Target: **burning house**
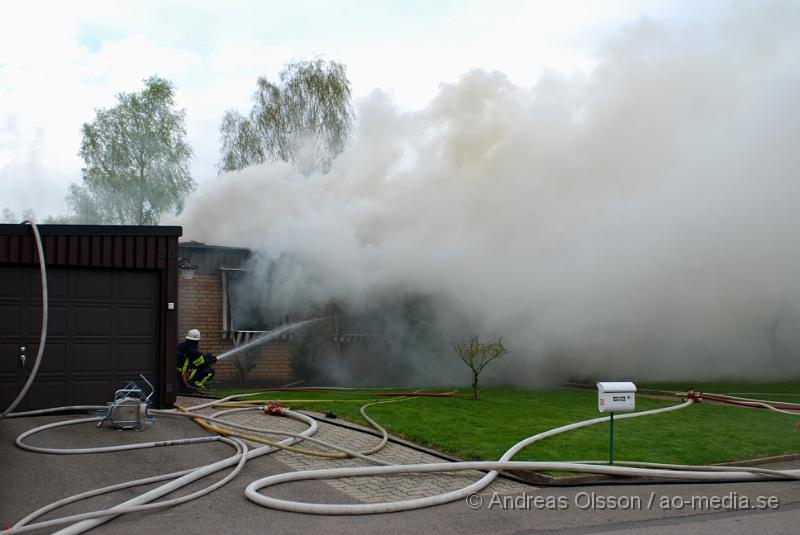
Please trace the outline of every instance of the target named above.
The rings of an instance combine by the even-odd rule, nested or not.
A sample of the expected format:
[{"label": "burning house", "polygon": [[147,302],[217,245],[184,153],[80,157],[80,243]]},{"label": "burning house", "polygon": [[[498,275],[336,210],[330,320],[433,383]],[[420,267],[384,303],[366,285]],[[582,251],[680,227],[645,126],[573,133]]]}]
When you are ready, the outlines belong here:
[{"label": "burning house", "polygon": [[[198,328],[203,335],[201,346],[203,350],[218,354],[230,351],[285,325],[306,318],[294,317],[283,310],[276,310],[267,303],[255,303],[249,292],[250,284],[248,265],[252,252],[244,248],[211,245],[195,242],[185,242],[178,245],[178,338],[183,337],[189,329]],[[309,360],[324,358],[331,360],[341,357],[344,350],[356,346],[367,338],[365,334],[348,330],[349,325],[333,304],[327,304],[312,314],[320,319],[303,332],[288,331],[265,343],[247,349],[216,364],[215,382],[223,384],[228,383],[280,385],[310,378]]]},{"label": "burning house", "polygon": [[[249,272],[251,253],[248,249],[208,245],[196,242],[178,243],[182,227],[150,226],[40,225],[49,295],[47,338],[39,372],[21,410],[53,406],[106,403],[116,390],[144,375],[153,386],[156,406],[169,406],[176,400],[175,347],[191,328],[202,331],[201,349],[220,355],[298,320],[318,318],[310,327],[282,333],[266,343],[247,348],[217,363],[215,381],[220,384],[282,385],[302,380],[324,381],[367,376],[365,363],[374,363],[381,346],[364,342],[381,338],[365,334],[370,327],[361,319],[341,313],[333,304],[324,304],[301,315],[288,313],[260,295],[249,295],[255,275]],[[43,305],[38,255],[32,228],[25,224],[0,224],[0,406],[7,406],[16,396],[28,378],[37,357]]]}]

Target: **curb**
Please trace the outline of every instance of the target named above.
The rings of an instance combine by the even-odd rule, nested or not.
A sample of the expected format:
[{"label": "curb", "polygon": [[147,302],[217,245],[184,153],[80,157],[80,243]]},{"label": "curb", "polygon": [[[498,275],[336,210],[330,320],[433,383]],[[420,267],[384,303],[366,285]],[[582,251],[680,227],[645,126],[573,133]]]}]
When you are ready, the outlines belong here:
[{"label": "curb", "polygon": [[[601,475],[555,476],[550,476],[531,470],[512,470],[499,472],[499,477],[527,485],[553,487],[563,487],[589,485],[607,485],[618,484],[624,480],[627,484],[634,482],[639,484],[670,483],[670,480],[642,478],[629,478]],[[325,417],[324,414],[309,410],[296,410],[321,422],[378,437],[382,435],[372,428],[337,418],[333,419]],[[755,466],[779,462],[786,462],[800,459],[800,453],[788,454],[712,464],[711,466]],[[387,432],[390,442],[451,462],[460,462],[465,460],[404,439]],[[659,399],[674,399],[666,396]],[[646,397],[659,398],[645,394]],[[196,395],[188,397],[205,397]],[[576,390],[583,390],[578,388],[572,388]]]},{"label": "curb", "polygon": [[[523,484],[538,486],[564,487],[586,485],[602,485],[617,484],[623,481],[630,483],[633,479],[601,475],[563,476],[549,476],[535,471],[525,470],[501,471],[499,476]],[[786,462],[800,459],[800,453],[796,453],[720,463],[716,463],[712,466],[754,466],[779,462]],[[406,440],[389,433],[389,441],[451,462],[457,462],[465,460]],[[322,422],[379,437],[381,436],[373,429],[340,419],[333,420],[313,411],[303,410],[302,412]],[[637,477],[636,482],[642,484],[662,483],[665,481]]]},{"label": "curb", "polygon": [[[631,478],[597,475],[573,476],[566,476],[560,477],[550,476],[534,471],[521,471],[510,471],[514,476],[531,484],[539,484],[549,486],[573,486],[591,484],[616,484],[624,481],[631,482]],[[756,458],[755,459],[735,461],[720,463],[715,463],[709,466],[729,466],[734,467],[738,466],[747,467],[782,462],[786,462],[800,459],[800,453]],[[664,480],[645,478],[636,478],[637,482],[644,484],[655,483],[663,483]]]},{"label": "curb", "polygon": [[[437,458],[451,462],[462,462],[464,459],[452,456],[419,444],[411,442],[391,434],[387,432],[390,442],[430,455]],[[327,418],[322,414],[306,410],[298,411],[324,423],[335,426],[349,429],[358,432],[369,434],[376,437],[381,437],[381,434],[372,429],[347,421],[339,419],[335,420]],[[527,485],[546,485],[546,483],[535,482],[526,477],[522,477],[511,472],[500,471],[498,477]]]}]

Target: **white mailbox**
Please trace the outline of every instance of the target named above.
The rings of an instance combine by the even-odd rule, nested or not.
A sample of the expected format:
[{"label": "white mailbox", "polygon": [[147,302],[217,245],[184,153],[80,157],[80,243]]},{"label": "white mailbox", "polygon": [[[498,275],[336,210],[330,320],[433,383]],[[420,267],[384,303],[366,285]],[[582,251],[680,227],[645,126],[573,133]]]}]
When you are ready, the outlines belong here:
[{"label": "white mailbox", "polygon": [[598,408],[600,412],[629,412],[635,410],[635,398],[636,386],[631,382],[597,382],[598,398]]}]

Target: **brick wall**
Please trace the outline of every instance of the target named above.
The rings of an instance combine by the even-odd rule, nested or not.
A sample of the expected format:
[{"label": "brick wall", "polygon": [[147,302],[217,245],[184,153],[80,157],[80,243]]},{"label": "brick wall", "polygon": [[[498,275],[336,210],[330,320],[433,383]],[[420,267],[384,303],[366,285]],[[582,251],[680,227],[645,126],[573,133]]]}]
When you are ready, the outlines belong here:
[{"label": "brick wall", "polygon": [[[201,331],[200,349],[218,355],[234,347],[232,339],[223,338],[222,307],[222,284],[220,275],[195,274],[192,280],[178,278],[178,339],[182,341],[189,329],[196,328]],[[236,365],[237,359],[245,360],[248,356],[255,362],[255,366],[245,377],[246,382],[257,381],[268,383],[287,383],[295,379],[290,363],[294,342],[290,340],[275,340],[247,351],[248,355],[243,352],[215,364],[215,381],[222,383],[240,382],[241,376]]]},{"label": "brick wall", "polygon": [[318,322],[317,330],[322,337],[323,340],[333,340],[337,330],[336,327],[336,316],[339,312],[335,305],[328,303],[323,307],[321,312],[316,316],[322,317],[322,321]]}]

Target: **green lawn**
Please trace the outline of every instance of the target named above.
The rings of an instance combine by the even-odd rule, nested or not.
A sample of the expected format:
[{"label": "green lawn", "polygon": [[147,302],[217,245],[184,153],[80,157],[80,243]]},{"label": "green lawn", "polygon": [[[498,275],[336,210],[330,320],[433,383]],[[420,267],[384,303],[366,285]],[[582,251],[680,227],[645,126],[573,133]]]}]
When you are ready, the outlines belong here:
[{"label": "green lawn", "polygon": [[[394,434],[410,440],[465,459],[497,459],[513,444],[531,435],[566,424],[598,416],[596,393],[588,391],[565,390],[531,391],[502,388],[489,388],[481,390],[481,399],[477,402],[467,398],[417,398],[370,407],[367,412]],[[705,464],[800,452],[800,430],[794,426],[798,418],[763,410],[699,404],[672,413],[615,421],[615,460]],[[608,458],[608,424],[600,424],[553,437],[528,447],[516,456],[514,460],[603,460]],[[340,392],[279,392],[265,396],[266,399],[304,400],[285,403],[293,408],[309,409],[321,412],[331,410],[344,419],[364,424],[357,410],[368,399],[378,399],[365,394],[374,390],[365,389]],[[800,392],[800,383],[783,383],[771,385],[724,384],[692,386],[714,392],[762,392],[787,393]],[[636,411],[668,406],[677,402],[639,398]],[[660,384],[646,387],[667,390],[685,390],[688,385]],[[216,392],[221,396],[233,393],[228,390]]]}]

